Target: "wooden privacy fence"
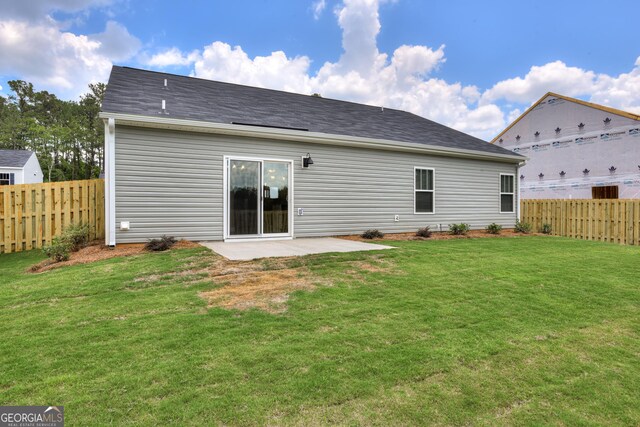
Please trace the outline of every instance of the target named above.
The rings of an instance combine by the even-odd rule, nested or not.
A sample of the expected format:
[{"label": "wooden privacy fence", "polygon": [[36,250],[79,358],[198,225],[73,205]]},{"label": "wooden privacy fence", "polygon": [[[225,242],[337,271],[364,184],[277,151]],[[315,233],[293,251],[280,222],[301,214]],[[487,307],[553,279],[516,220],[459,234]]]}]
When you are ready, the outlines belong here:
[{"label": "wooden privacy fence", "polygon": [[615,200],[601,199],[535,199],[521,201],[521,221],[532,224],[534,231],[539,231],[543,224],[550,224],[553,235],[563,236],[589,240],[597,240],[632,245],[640,245],[640,199],[619,199]]},{"label": "wooden privacy fence", "polygon": [[104,179],[47,183],[0,186],[0,254],[40,248],[51,241],[53,237],[59,235],[64,228],[72,223],[90,224],[91,239],[104,237]]}]

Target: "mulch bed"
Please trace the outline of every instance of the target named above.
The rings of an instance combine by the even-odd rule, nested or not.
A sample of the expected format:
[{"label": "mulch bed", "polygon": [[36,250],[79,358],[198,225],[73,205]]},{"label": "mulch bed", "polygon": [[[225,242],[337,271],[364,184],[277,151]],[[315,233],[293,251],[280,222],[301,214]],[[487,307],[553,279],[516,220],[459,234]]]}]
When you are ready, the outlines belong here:
[{"label": "mulch bed", "polygon": [[366,239],[359,235],[337,236],[340,238],[348,240],[368,242],[375,241],[389,240],[396,241],[425,240],[442,240],[461,239],[484,238],[508,238],[537,235],[545,235],[540,233],[530,233],[528,234],[518,233],[513,229],[502,229],[499,235],[487,233],[485,230],[471,230],[465,235],[453,235],[447,232],[433,232],[430,238],[417,237],[415,232],[401,233],[385,234],[383,238],[377,239]]},{"label": "mulch bed", "polygon": [[[69,261],[56,262],[50,259],[45,260],[30,267],[27,272],[36,273],[40,273],[61,267],[66,266],[89,263],[121,256],[128,256],[140,254],[148,252],[144,249],[145,243],[123,244],[119,244],[115,247],[106,246],[99,241],[95,241],[76,252],[71,253]],[[197,243],[186,241],[179,241],[172,247],[177,249],[199,247]]]}]

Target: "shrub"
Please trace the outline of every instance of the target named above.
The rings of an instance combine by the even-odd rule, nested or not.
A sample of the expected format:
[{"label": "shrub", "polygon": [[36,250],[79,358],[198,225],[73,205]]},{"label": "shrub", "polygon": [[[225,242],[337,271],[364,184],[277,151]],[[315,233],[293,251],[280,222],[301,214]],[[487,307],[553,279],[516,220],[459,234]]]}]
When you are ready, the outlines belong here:
[{"label": "shrub", "polygon": [[369,229],[362,234],[361,237],[367,239],[372,239],[385,237],[383,233],[376,229]]},{"label": "shrub", "polygon": [[532,225],[528,223],[522,222],[521,223],[518,219],[515,225],[515,231],[519,233],[523,233],[526,234],[530,233],[532,229]]},{"label": "shrub", "polygon": [[486,227],[486,229],[487,233],[492,234],[496,234],[494,235],[500,234],[501,230],[502,230],[502,226],[498,224],[494,223],[490,224]]},{"label": "shrub", "polygon": [[70,251],[74,252],[78,250],[87,245],[89,238],[89,233],[90,229],[88,224],[71,224],[64,229],[62,233],[62,238],[68,242],[70,246]]},{"label": "shrub", "polygon": [[546,234],[551,234],[552,230],[551,225],[547,223],[543,224],[541,229],[540,230],[541,233]]},{"label": "shrub", "polygon": [[163,235],[160,239],[150,239],[145,245],[145,249],[149,251],[164,251],[169,249],[178,242],[174,237],[170,236]]},{"label": "shrub", "polygon": [[453,235],[466,235],[467,233],[470,229],[470,225],[465,223],[461,223],[459,224],[449,224],[449,233]]},{"label": "shrub", "polygon": [[427,238],[431,237],[432,233],[430,226],[426,226],[422,228],[417,229],[416,236],[420,237]]},{"label": "shrub", "polygon": [[57,236],[52,239],[51,244],[45,245],[42,249],[46,256],[52,259],[57,262],[65,261],[69,259],[70,254],[72,247],[72,243],[67,239],[62,236]]}]

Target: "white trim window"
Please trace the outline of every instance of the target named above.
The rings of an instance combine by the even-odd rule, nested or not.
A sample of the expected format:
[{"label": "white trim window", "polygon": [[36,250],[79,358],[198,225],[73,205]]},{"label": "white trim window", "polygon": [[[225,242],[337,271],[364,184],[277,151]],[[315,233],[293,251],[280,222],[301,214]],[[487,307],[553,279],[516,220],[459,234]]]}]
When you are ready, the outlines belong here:
[{"label": "white trim window", "polygon": [[0,185],[14,185],[15,181],[15,174],[13,173],[0,173]]},{"label": "white trim window", "polygon": [[515,175],[511,174],[500,174],[500,213],[515,213]]},{"label": "white trim window", "polygon": [[433,168],[428,168],[414,167],[414,214],[431,214],[435,213],[435,172]]}]

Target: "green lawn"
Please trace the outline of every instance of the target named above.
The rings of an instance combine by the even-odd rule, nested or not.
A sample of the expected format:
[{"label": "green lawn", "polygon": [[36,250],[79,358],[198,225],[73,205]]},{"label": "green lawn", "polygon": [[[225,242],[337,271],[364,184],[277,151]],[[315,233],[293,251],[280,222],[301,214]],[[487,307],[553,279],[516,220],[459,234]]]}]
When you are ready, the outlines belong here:
[{"label": "green lawn", "polygon": [[[107,260],[93,264],[68,267],[36,275],[23,272],[44,257],[38,252],[0,255],[0,405],[65,405],[67,425],[219,425],[322,425],[326,424],[401,425],[640,425],[640,248],[548,237],[521,238],[388,242],[399,249],[384,252],[310,256],[297,261],[333,284],[295,293],[284,314],[209,308],[197,293],[220,286],[194,270],[215,258],[207,249],[186,249]],[[381,256],[391,270],[353,274],[353,263]]]}]

